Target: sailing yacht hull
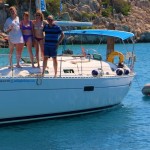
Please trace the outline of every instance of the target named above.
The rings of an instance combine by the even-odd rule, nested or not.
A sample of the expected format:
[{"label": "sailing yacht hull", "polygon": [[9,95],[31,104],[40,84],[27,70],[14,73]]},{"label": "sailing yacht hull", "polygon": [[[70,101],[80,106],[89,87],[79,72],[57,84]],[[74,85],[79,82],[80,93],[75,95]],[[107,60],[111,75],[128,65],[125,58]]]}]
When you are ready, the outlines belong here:
[{"label": "sailing yacht hull", "polygon": [[134,76],[121,76],[123,77],[95,78],[36,78],[16,78],[2,79],[0,80],[1,84],[0,89],[1,100],[0,111],[0,123],[7,123],[14,122],[31,120],[49,118],[79,114],[87,112],[96,111],[104,108],[111,107],[120,103],[129,90],[133,77]]}]

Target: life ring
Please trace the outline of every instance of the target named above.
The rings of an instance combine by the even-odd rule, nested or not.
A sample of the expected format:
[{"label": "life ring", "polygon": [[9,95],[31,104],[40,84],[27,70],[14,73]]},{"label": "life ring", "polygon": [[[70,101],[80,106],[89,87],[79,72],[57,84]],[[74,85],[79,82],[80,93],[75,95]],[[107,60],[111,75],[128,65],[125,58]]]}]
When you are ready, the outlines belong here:
[{"label": "life ring", "polygon": [[110,53],[107,58],[107,61],[113,63],[114,61],[114,57],[117,56],[119,57],[119,63],[123,63],[124,61],[124,55],[120,52],[114,51]]}]

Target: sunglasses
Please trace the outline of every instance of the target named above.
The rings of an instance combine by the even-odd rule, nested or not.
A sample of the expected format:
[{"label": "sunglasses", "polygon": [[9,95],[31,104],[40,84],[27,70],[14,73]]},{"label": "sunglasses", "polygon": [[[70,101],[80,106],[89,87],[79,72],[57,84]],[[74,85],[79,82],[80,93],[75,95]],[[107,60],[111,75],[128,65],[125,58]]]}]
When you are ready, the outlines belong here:
[{"label": "sunglasses", "polygon": [[14,12],[14,10],[12,9],[10,9],[10,12]]},{"label": "sunglasses", "polygon": [[36,16],[40,16],[38,13]]},{"label": "sunglasses", "polygon": [[49,18],[46,19],[49,21],[53,21],[53,19]]}]

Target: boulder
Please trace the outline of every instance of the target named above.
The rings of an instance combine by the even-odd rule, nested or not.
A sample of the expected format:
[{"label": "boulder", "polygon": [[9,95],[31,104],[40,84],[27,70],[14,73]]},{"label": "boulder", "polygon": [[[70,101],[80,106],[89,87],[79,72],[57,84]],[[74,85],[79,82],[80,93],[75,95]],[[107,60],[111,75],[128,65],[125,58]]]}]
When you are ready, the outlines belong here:
[{"label": "boulder", "polygon": [[96,0],[91,0],[89,4],[89,5],[92,10],[92,11],[99,12],[100,10],[100,5],[98,1]]},{"label": "boulder", "polygon": [[71,20],[70,16],[68,12],[65,12],[61,14],[60,19],[66,21],[70,21]]},{"label": "boulder", "polygon": [[141,34],[140,37],[140,42],[150,42],[150,32],[145,32]]},{"label": "boulder", "polygon": [[83,11],[87,13],[91,13],[92,11],[89,5],[84,5],[80,7],[80,11]]}]

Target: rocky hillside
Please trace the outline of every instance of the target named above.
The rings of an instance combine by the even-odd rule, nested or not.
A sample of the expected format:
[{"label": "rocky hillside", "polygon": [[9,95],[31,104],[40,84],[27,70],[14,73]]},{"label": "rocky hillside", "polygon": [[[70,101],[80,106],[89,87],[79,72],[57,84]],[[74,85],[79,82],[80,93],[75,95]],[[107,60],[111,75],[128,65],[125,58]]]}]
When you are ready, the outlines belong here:
[{"label": "rocky hillside", "polygon": [[150,14],[149,16],[150,12],[150,1],[141,1],[141,3],[137,1],[132,4],[132,9],[130,15],[126,17],[125,17],[124,21],[125,20],[123,24],[127,25],[131,30],[132,31],[136,33],[137,39],[138,39],[142,42],[150,42]]},{"label": "rocky hillside", "polygon": [[102,5],[102,1],[100,0],[65,0],[65,10],[61,15],[61,19],[66,20],[88,21],[92,21],[94,24],[94,28],[107,28],[108,24],[111,23],[115,23],[116,27],[116,29],[134,32],[136,36],[138,42],[150,42],[150,1],[148,0],[132,0],[128,1],[131,5],[131,9],[128,15],[126,16],[120,13],[118,15],[114,10],[112,15],[108,17],[103,17],[101,12],[104,9]]}]

